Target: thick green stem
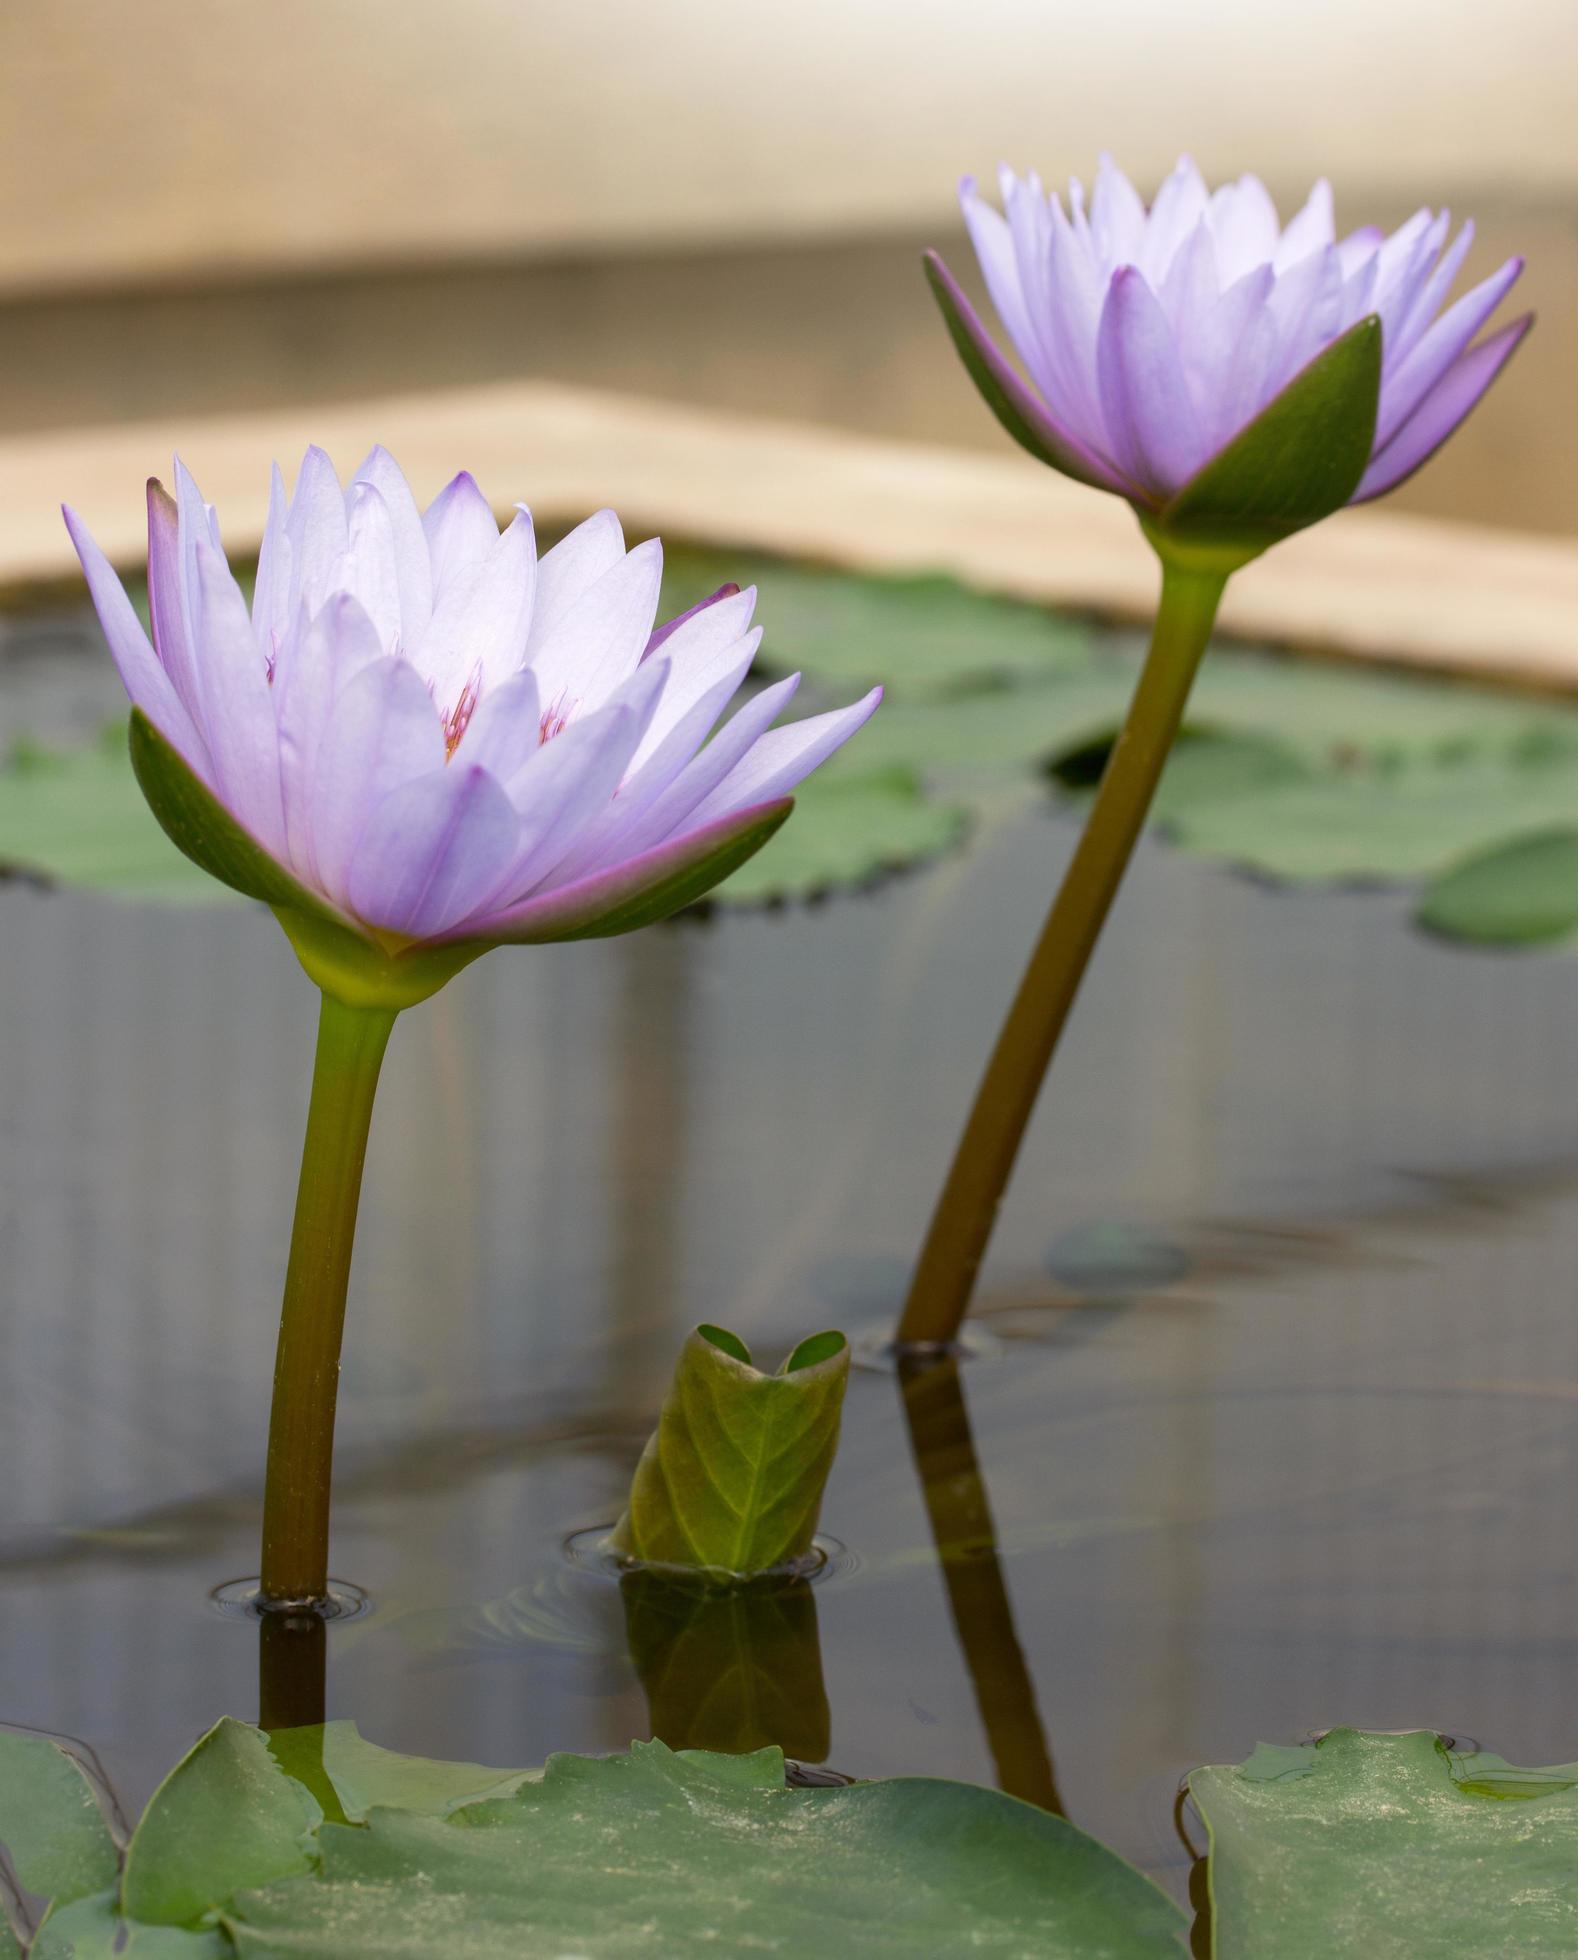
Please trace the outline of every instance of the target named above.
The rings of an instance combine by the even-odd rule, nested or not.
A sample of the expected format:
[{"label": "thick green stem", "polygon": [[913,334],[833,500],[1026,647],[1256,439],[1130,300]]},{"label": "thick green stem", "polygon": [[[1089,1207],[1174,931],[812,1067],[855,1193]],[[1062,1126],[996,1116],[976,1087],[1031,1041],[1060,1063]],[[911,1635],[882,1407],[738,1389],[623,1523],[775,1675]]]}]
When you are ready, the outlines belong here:
[{"label": "thick green stem", "polygon": [[264,1602],[320,1601],[326,1598],[333,1437],[346,1296],[365,1152],[379,1071],[397,1009],[352,1005],[324,992],[310,1104],[280,1326],[268,1447],[263,1529],[261,1589]]},{"label": "thick green stem", "polygon": [[989,1061],[923,1246],[896,1338],[901,1345],[930,1346],[954,1342],[966,1313],[982,1258],[1031,1113],[1100,932],[1137,841],[1211,631],[1228,572],[1217,565],[1186,564],[1164,555],[1162,592],[1149,652],[1123,728],[1111,754],[1085,827]]}]

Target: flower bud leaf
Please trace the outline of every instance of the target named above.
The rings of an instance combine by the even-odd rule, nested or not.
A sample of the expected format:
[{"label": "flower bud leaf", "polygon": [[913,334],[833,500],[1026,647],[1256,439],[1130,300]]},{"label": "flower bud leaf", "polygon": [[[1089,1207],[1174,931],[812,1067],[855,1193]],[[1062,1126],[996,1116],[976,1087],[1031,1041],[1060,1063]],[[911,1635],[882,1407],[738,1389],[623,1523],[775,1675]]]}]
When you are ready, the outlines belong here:
[{"label": "flower bud leaf", "polygon": [[648,1565],[692,1570],[723,1584],[783,1568],[809,1551],[836,1446],[851,1357],[845,1336],[831,1331],[802,1342],[773,1376],[756,1369],[745,1344],[727,1330],[703,1324],[687,1337],[658,1424],[636,1468],[629,1503],[610,1540],[612,1550]]},{"label": "flower bud leaf", "polygon": [[1110,473],[1097,467],[1074,440],[1054,422],[1046,408],[999,353],[975,311],[938,254],[929,250],[923,257],[925,273],[956,349],[980,395],[1009,435],[1039,461],[1080,482],[1108,491],[1122,487]]},{"label": "flower bud leaf", "polygon": [[1375,434],[1381,379],[1382,335],[1380,319],[1368,315],[1308,363],[1280,393],[1173,497],[1153,523],[1163,543],[1226,550],[1242,562],[1283,538],[1330,515],[1349,501],[1366,471]]},{"label": "flower bud leaf", "polygon": [[141,710],[133,708],[130,720],[129,741],[133,770],[145,798],[163,830],[182,853],[217,880],[244,895],[277,907],[283,906],[328,920],[336,916],[320,899],[301,885],[242,828]]}]

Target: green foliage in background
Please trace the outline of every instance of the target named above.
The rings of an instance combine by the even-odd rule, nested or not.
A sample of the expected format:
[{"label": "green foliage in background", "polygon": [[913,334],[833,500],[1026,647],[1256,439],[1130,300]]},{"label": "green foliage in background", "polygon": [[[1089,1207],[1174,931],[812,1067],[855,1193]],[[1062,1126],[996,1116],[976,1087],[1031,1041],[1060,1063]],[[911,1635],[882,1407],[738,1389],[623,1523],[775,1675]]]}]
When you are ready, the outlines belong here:
[{"label": "green foliage in background", "polygon": [[1188,1789],[1210,1832],[1210,1887],[1216,1960],[1328,1960],[1337,1955],[1364,1955],[1366,1960],[1460,1960],[1467,1955],[1569,1956],[1578,1950],[1578,1769],[1518,1771],[1494,1756],[1460,1755],[1430,1732],[1390,1735],[1337,1729],[1303,1749],[1260,1747],[1242,1767],[1196,1770]]},{"label": "green foliage in background", "polygon": [[772,1376],[755,1367],[746,1344],[728,1330],[703,1324],[687,1337],[655,1429],[637,1466],[627,1506],[608,1543],[617,1553],[647,1564],[716,1573],[725,1580],[781,1570],[810,1552],[826,1481],[834,1460],[851,1355],[844,1335],[828,1331],[801,1342]]},{"label": "green foliage in background", "polygon": [[554,1756],[542,1772],[502,1772],[408,1758],[373,1747],[344,1722],[275,1737],[226,1719],[203,1738],[154,1795],[123,1859],[100,1813],[90,1869],[83,1865],[82,1805],[68,1775],[12,1734],[0,1733],[0,1830],[26,1887],[59,1878],[76,1897],[57,1892],[30,1948],[34,1960],[218,1960],[231,1955],[319,1960],[517,1960],[524,1952],[612,1958],[636,1953],[803,1954],[829,1943],[872,1956],[958,1951],[1011,1960],[1101,1955],[1123,1960],[1182,1954],[1183,1914],[1145,1878],[1066,1822],[993,1791],[920,1777],[841,1788],[787,1789],[779,1749],[734,1756],[674,1752],[656,1741],[604,1759]]},{"label": "green foliage in background", "polygon": [[[1152,826],[1177,847],[1287,884],[1421,883],[1420,922],[1440,936],[1526,946],[1578,932],[1578,899],[1567,852],[1539,841],[1578,828],[1578,707],[1476,686],[1227,646],[1210,651],[1154,809]],[[760,587],[761,674],[804,673],[792,713],[814,713],[880,680],[888,695],[876,718],[829,764],[800,787],[791,821],[713,896],[724,907],[803,899],[862,887],[960,848],[977,819],[1050,792],[1073,815],[1088,797],[1137,679],[1141,638],[982,593],[942,576],[870,577],[739,552],[678,546],[668,552],[663,613],[675,613],[730,579]],[[119,729],[101,746],[53,756],[25,743],[0,766],[0,868],[129,897],[212,904],[228,897],[169,847],[136,791]]]}]

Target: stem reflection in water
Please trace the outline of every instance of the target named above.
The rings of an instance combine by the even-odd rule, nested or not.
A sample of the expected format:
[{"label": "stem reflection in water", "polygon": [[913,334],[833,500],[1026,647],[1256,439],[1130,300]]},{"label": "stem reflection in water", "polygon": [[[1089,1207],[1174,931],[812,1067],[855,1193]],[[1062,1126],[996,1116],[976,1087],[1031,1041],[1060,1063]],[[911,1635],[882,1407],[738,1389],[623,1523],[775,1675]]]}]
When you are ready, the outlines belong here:
[{"label": "stem reflection in water", "polygon": [[1061,1816],[1065,1815],[1029,1669],[1017,1636],[987,1491],[975,1450],[956,1354],[900,1352],[898,1365],[903,1410],[957,1636],[972,1683],[1000,1789]]},{"label": "stem reflection in water", "polygon": [[259,1615],[259,1728],[270,1731],[321,1725],[326,1719],[326,1668],[328,1623],[318,1611],[295,1613],[264,1611]]}]

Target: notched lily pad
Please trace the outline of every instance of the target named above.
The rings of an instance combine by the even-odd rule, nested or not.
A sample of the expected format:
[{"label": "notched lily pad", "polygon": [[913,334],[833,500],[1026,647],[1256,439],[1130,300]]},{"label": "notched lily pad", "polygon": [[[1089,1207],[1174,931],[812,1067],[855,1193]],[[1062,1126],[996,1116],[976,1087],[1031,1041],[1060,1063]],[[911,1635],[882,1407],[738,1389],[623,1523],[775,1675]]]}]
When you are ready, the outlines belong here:
[{"label": "notched lily pad", "polygon": [[1578,1940],[1578,1771],[1516,1771],[1496,1757],[1461,1756],[1430,1732],[1386,1736],[1339,1728],[1305,1749],[1258,1750],[1243,1766],[1199,1769],[1189,1777],[1189,1792],[1210,1833],[1210,1879],[1216,1960],[1327,1960],[1334,1955],[1364,1955],[1366,1960],[1457,1960],[1468,1954],[1572,1955]]},{"label": "notched lily pad", "polygon": [[787,1789],[776,1748],[738,1757],[675,1753],[656,1741],[604,1760],[553,1756],[542,1779],[505,1800],[475,1805],[442,1819],[374,1809],[365,1827],[323,1827],[321,1873],[241,1896],[227,1924],[240,1953],[332,1959],[510,1960],[524,1952],[575,1954],[593,1960],[645,1951],[796,1955],[836,1944],[867,1957],[963,1952],[987,1956],[1133,1960],[1182,1955],[1183,1916],[1150,1882],[1065,1822],[995,1792],[915,1777],[835,1789]]}]

